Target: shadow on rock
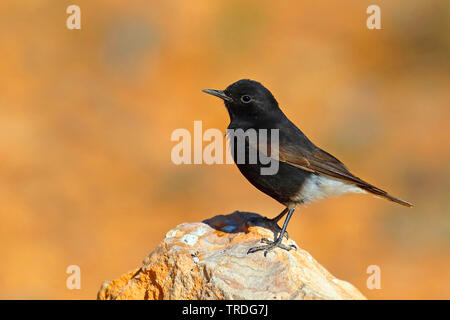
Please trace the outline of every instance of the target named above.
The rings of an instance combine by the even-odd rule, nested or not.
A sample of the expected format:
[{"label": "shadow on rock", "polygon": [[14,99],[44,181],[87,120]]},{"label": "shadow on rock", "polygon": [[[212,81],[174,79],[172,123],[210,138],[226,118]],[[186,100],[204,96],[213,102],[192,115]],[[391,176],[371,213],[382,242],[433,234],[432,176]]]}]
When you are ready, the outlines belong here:
[{"label": "shadow on rock", "polygon": [[265,228],[270,230],[274,233],[274,237],[280,232],[280,228],[274,223],[271,220],[256,213],[236,211],[232,213],[227,215],[218,215],[204,221],[202,222],[217,230],[227,233],[236,233],[243,232],[247,233],[249,232],[248,228],[252,226],[257,226]]}]

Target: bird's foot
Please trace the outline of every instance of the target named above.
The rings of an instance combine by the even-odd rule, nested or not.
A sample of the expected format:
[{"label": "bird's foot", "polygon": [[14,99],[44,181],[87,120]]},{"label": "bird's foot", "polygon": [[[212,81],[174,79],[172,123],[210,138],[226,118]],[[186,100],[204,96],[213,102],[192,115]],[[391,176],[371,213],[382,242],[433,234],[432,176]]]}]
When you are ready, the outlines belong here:
[{"label": "bird's foot", "polygon": [[293,249],[297,250],[297,247],[294,245],[286,245],[282,244],[282,237],[280,237],[274,241],[264,238],[261,239],[261,242],[265,243],[268,245],[259,246],[250,248],[247,253],[247,254],[252,253],[259,251],[263,251],[264,249],[264,255],[266,258],[267,253],[277,247],[283,249],[287,251]]}]

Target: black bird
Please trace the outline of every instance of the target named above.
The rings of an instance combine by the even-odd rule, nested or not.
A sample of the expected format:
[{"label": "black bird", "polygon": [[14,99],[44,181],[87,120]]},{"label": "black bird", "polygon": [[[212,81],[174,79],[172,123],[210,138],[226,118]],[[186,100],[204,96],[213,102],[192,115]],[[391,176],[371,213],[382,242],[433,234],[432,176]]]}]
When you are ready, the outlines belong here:
[{"label": "black bird", "polygon": [[[276,247],[288,250],[293,248],[282,244],[282,240],[291,216],[298,205],[334,196],[338,196],[349,193],[370,193],[408,207],[413,205],[405,201],[394,197],[386,192],[362,180],[351,173],[343,163],[333,156],[315,145],[285,116],[271,92],[258,82],[250,80],[242,79],[228,86],[224,91],[208,89],[202,91],[223,99],[231,120],[228,129],[241,129],[245,131],[249,129],[278,129],[279,136],[278,157],[271,160],[278,161],[278,171],[272,175],[262,175],[260,169],[265,166],[259,160],[255,163],[248,163],[249,152],[255,147],[259,152],[259,144],[246,143],[245,148],[246,162],[241,164],[236,161],[236,151],[233,155],[240,172],[257,188],[287,207],[279,215],[270,221],[279,229],[277,222],[287,213],[283,226],[276,240],[260,239],[267,244],[249,249],[248,253],[264,250],[264,254]],[[265,154],[269,155],[270,143]]]}]

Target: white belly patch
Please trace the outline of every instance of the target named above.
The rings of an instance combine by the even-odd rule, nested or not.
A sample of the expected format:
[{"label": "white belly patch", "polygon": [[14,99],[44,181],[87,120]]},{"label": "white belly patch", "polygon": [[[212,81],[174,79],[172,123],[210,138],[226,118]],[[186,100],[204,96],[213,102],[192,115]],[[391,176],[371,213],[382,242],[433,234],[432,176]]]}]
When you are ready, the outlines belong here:
[{"label": "white belly patch", "polygon": [[312,202],[317,200],[340,196],[345,194],[352,193],[367,193],[366,191],[352,184],[347,183],[320,175],[311,175],[304,183],[301,188],[293,199],[294,201],[298,201],[300,203],[305,203]]}]

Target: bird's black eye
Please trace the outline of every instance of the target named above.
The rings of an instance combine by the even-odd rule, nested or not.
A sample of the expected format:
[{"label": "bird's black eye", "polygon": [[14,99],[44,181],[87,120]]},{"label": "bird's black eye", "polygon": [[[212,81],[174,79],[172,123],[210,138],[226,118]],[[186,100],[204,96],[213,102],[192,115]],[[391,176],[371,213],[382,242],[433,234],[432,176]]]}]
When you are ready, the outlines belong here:
[{"label": "bird's black eye", "polygon": [[241,97],[241,101],[244,103],[248,103],[253,99],[248,95],[244,95]]}]

